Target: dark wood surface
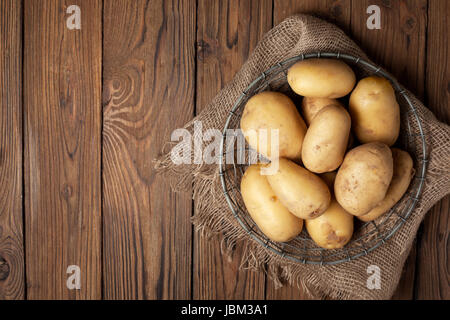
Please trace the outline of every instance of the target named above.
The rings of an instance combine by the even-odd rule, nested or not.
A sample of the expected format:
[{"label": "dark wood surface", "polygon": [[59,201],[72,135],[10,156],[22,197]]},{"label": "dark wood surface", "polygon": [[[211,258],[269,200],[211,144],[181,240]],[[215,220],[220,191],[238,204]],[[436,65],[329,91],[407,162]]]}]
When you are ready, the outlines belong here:
[{"label": "dark wood surface", "polygon": [[[157,156],[170,133],[200,112],[240,68],[265,32],[288,16],[297,13],[311,13],[339,25],[378,63],[386,67],[408,88],[425,102],[441,121],[450,122],[449,91],[450,48],[448,43],[450,6],[447,0],[199,0],[110,1],[92,0],[63,1],[5,0],[0,3],[0,299],[298,299],[309,299],[307,293],[295,287],[287,286],[277,290],[265,274],[238,270],[243,252],[238,247],[230,257],[222,255],[220,243],[204,239],[194,232],[190,220],[193,213],[192,189],[181,193],[172,193],[167,182],[155,174],[151,160]],[[421,227],[394,299],[450,299],[448,258],[450,197],[446,197],[431,209]],[[75,3],[81,8],[81,30],[66,29],[66,7]],[[368,30],[366,8],[372,4],[381,6],[382,30]],[[81,270],[81,290],[69,290],[66,285],[68,265],[79,265]]]}]

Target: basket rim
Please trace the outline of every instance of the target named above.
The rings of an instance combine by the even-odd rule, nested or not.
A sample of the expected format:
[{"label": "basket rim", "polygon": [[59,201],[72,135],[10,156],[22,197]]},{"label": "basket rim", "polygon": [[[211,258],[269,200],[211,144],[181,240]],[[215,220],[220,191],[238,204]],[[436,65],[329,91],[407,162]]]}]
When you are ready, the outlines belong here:
[{"label": "basket rim", "polygon": [[[362,58],[351,55],[338,52],[315,52],[294,56],[276,64],[260,74],[256,79],[252,81],[235,102],[227,117],[222,134],[218,157],[219,175],[223,193],[234,217],[251,238],[265,248],[288,260],[305,264],[324,265],[334,265],[350,261],[366,255],[375,250],[388,240],[404,225],[416,206],[422,193],[427,171],[428,158],[426,141],[422,123],[417,111],[407,93],[395,79],[381,67],[374,64]],[[330,58],[346,60],[354,64],[360,64],[376,74],[382,76],[390,81],[396,93],[403,97],[410,109],[407,113],[412,113],[417,121],[419,129],[422,146],[422,158],[417,160],[421,161],[420,174],[414,178],[419,180],[419,184],[413,194],[404,194],[397,203],[400,203],[407,195],[411,200],[405,208],[406,214],[402,216],[397,213],[398,220],[387,234],[378,240],[374,245],[369,248],[362,246],[362,251],[351,256],[345,246],[343,248],[334,250],[346,252],[346,258],[342,259],[327,261],[323,260],[323,254],[320,261],[306,259],[305,257],[301,258],[296,257],[276,249],[269,245],[272,241],[264,235],[265,241],[255,235],[252,229],[249,229],[239,216],[235,209],[227,187],[225,176],[224,148],[227,129],[229,129],[230,122],[233,117],[237,116],[235,112],[254,87],[274,73],[286,72],[286,68],[294,63],[311,58]]]}]

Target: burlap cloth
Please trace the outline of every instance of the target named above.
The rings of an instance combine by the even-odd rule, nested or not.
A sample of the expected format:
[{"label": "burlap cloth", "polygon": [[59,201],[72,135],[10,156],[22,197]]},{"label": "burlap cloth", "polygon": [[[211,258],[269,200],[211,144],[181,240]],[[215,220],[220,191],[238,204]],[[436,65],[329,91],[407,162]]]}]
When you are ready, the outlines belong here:
[{"label": "burlap cloth", "polygon": [[[224,198],[220,184],[217,165],[174,165],[170,158],[170,147],[175,143],[168,143],[162,155],[156,162],[154,167],[170,181],[173,189],[178,190],[193,188],[193,197],[195,201],[195,213],[193,220],[197,230],[205,236],[220,235],[229,250],[238,244],[244,246],[244,254],[242,258],[242,268],[264,270],[277,285],[281,285],[280,279],[285,279],[290,283],[300,285],[314,298],[330,297],[336,299],[387,299],[392,296],[400,278],[405,261],[409,253],[418,228],[426,213],[437,201],[450,192],[450,127],[436,120],[435,116],[413,95],[407,91],[409,97],[417,110],[425,131],[429,161],[424,188],[417,206],[401,229],[383,245],[367,255],[351,261],[332,266],[328,265],[307,265],[300,263],[295,263],[269,251],[252,240],[234,218]],[[222,130],[229,112],[234,103],[246,87],[264,71],[270,67],[288,58],[304,53],[319,52],[337,52],[350,54],[370,61],[362,50],[337,27],[319,19],[305,15],[297,15],[288,18],[268,32],[262,39],[250,57],[233,79],[194,120],[202,121],[203,130],[214,128]],[[368,275],[367,267],[371,265],[378,265],[381,271],[381,289],[368,289],[367,284]],[[422,158],[420,138],[417,134],[417,150],[411,150],[415,159]],[[184,127],[193,133],[193,120]],[[418,126],[413,124],[412,131],[418,134]]]}]

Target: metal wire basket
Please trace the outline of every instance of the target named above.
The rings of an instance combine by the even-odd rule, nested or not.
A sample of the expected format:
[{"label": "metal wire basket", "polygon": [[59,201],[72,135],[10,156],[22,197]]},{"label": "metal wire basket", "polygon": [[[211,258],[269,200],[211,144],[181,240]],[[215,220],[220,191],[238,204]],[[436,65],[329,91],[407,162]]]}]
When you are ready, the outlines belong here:
[{"label": "metal wire basket", "polygon": [[[345,54],[327,52],[323,53],[318,52],[296,56],[277,64],[264,72],[249,85],[235,103],[228,116],[222,135],[219,158],[219,174],[224,195],[233,215],[245,231],[257,242],[269,250],[287,259],[307,264],[333,265],[353,260],[368,254],[389,240],[402,226],[407,220],[417,203],[422,191],[426,174],[427,160],[427,149],[424,129],[417,112],[406,93],[393,78],[379,67],[360,58]],[[340,59],[355,67],[358,77],[374,74],[387,78],[392,84],[395,90],[401,109],[402,118],[401,133],[397,144],[412,155],[414,160],[416,173],[414,179],[405,195],[391,210],[375,221],[364,223],[355,220],[355,231],[351,240],[344,248],[328,250],[317,246],[304,229],[297,238],[285,243],[273,242],[263,234],[247,212],[240,191],[240,182],[248,163],[238,164],[243,161],[229,161],[230,150],[227,144],[226,137],[229,129],[239,129],[241,114],[248,99],[255,94],[267,90],[273,90],[289,93],[286,77],[288,68],[298,61],[305,60],[311,58],[329,58]],[[419,132],[412,132],[411,120],[416,123],[415,128],[419,127]],[[245,143],[245,151],[249,153],[251,158],[252,150]],[[240,152],[233,149],[233,157]]]}]

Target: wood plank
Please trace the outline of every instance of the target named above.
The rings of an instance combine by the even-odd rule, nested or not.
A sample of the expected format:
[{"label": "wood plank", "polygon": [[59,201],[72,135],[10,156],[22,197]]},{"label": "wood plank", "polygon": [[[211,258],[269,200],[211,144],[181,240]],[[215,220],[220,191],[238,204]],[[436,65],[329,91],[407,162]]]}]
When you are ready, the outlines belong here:
[{"label": "wood plank", "polygon": [[[385,0],[364,0],[360,1],[352,1],[352,8],[351,31],[354,39],[373,60],[393,73],[401,83],[413,92],[420,98],[424,98],[425,68],[425,57],[427,14],[427,0],[401,0],[397,1]],[[413,299],[416,251],[414,246],[405,266],[404,273],[393,299]],[[366,12],[368,5],[378,5],[381,10],[381,29],[368,30],[366,26],[368,16]]]},{"label": "wood plank", "polygon": [[[450,299],[450,277],[448,265],[450,220],[449,221],[450,205],[450,196],[447,196],[433,207],[426,217],[421,230],[422,234],[418,248],[417,258],[416,299]],[[449,94],[450,90],[449,76],[450,72],[450,45],[448,39],[450,28],[448,17],[450,13],[450,3],[445,0],[429,0],[428,15],[427,60],[426,81],[427,105],[435,114],[440,121],[450,124]]]},{"label": "wood plank", "polygon": [[[101,2],[96,0],[44,1],[26,0],[24,4],[24,106],[25,122],[24,126],[25,140],[25,212],[27,295],[29,299],[101,299],[101,186],[100,182],[101,104]],[[81,10],[81,30],[69,30],[66,26],[66,20],[70,15],[65,11],[69,5],[78,5]],[[71,264],[79,266],[81,273],[81,290],[69,290],[66,284],[68,278],[67,269]]]},{"label": "wood plank", "polygon": [[450,109],[449,102],[450,86],[449,82],[450,68],[450,43],[448,40],[448,35],[450,31],[450,25],[448,22],[448,17],[450,14],[450,3],[445,0],[429,0],[428,15],[427,52],[426,88],[427,92],[427,100],[428,106],[434,113],[439,120],[448,124],[450,123]]},{"label": "wood plank", "polygon": [[[345,31],[349,31],[351,12],[350,0],[327,0],[323,1],[309,0],[274,0],[274,24],[278,24],[283,20],[291,15],[300,13],[309,14],[322,18],[337,25]],[[266,288],[266,299],[290,299],[294,300],[299,299],[310,299],[312,298],[303,290],[289,284],[285,284],[282,288],[276,289],[272,281],[268,278]]]},{"label": "wood plank", "polygon": [[21,19],[22,5],[20,1],[12,0],[0,1],[0,132],[0,272],[0,300],[11,299],[23,299],[25,290],[23,243],[22,169],[22,47],[22,24]]},{"label": "wood plank", "polygon": [[[198,6],[197,57],[197,114],[217,94],[222,87],[232,79],[234,75],[242,66],[260,39],[272,26],[272,0],[262,0],[240,1],[236,0],[216,1],[199,0]],[[241,249],[237,248],[230,259],[221,254],[220,245],[217,240],[209,241],[195,234],[194,247],[194,299],[264,299],[264,293],[265,277],[263,273],[257,273],[250,271],[239,271],[239,267],[243,253]]]},{"label": "wood plank", "polygon": [[191,242],[192,229],[190,221],[192,210],[191,189],[181,194],[171,192],[168,183],[153,170],[152,159],[157,157],[171,130],[180,127],[192,117],[194,108],[196,0],[121,1],[104,1],[103,76],[104,80],[103,109],[104,120],[103,131],[103,200],[104,234],[103,238],[104,294],[105,299],[188,299],[191,295]]}]

